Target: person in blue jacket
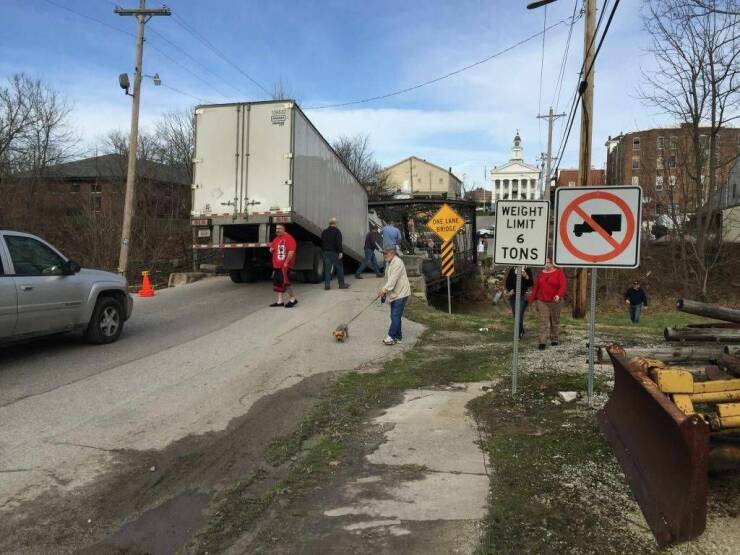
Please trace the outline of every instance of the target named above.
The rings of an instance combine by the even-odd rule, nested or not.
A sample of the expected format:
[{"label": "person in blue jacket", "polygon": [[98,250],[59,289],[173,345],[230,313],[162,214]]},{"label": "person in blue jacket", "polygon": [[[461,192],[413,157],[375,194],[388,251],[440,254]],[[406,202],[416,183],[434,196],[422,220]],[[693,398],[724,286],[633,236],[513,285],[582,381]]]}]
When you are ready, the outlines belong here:
[{"label": "person in blue jacket", "polygon": [[646,307],[648,303],[646,293],[641,287],[639,281],[635,280],[630,288],[628,288],[624,295],[625,301],[629,309],[629,316],[632,323],[639,324],[641,308]]}]

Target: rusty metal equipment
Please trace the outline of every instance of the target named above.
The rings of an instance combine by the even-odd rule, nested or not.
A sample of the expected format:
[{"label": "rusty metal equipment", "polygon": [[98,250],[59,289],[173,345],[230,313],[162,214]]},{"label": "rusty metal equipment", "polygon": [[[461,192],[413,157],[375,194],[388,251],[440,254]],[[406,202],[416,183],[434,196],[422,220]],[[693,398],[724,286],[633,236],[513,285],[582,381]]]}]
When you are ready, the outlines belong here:
[{"label": "rusty metal equipment", "polygon": [[638,361],[628,361],[622,348],[613,345],[608,352],[614,367],[615,379],[614,391],[606,405],[598,414],[599,423],[628,479],[631,489],[659,546],[688,540],[698,537],[706,527],[710,428],[700,415],[683,413],[658,387]]}]

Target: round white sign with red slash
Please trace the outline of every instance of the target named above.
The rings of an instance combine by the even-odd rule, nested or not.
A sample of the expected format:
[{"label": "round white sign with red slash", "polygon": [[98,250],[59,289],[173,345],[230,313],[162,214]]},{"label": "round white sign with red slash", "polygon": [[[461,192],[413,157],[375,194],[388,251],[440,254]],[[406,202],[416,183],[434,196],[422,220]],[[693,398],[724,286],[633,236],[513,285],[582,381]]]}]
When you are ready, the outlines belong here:
[{"label": "round white sign with red slash", "polygon": [[634,186],[615,186],[611,187],[587,187],[557,188],[555,197],[554,256],[554,263],[559,266],[570,267],[592,267],[635,268],[639,266],[641,215],[641,188]]}]

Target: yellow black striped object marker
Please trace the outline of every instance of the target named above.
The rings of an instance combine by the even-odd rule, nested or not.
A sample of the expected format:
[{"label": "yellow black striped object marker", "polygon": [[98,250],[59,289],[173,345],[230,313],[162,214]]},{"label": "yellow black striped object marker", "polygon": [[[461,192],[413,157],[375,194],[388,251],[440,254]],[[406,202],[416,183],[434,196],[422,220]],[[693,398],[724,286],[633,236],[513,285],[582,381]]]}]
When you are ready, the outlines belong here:
[{"label": "yellow black striped object marker", "polygon": [[455,264],[453,242],[451,241],[442,244],[441,251],[441,271],[443,276],[451,277],[455,272]]}]

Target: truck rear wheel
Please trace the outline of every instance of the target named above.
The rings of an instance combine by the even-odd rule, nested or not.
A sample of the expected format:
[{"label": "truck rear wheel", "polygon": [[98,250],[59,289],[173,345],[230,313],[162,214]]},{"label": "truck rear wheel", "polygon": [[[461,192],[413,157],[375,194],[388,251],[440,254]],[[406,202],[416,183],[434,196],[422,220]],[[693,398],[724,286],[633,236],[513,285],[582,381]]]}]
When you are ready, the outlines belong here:
[{"label": "truck rear wheel", "polygon": [[316,252],[314,253],[313,268],[310,270],[306,271],[306,280],[310,283],[320,283],[324,278],[324,260],[323,255],[320,250],[316,249]]},{"label": "truck rear wheel", "polygon": [[234,283],[243,283],[242,274],[241,276],[242,271],[240,270],[229,270],[229,275],[231,279]]}]

